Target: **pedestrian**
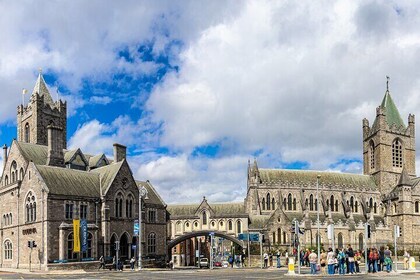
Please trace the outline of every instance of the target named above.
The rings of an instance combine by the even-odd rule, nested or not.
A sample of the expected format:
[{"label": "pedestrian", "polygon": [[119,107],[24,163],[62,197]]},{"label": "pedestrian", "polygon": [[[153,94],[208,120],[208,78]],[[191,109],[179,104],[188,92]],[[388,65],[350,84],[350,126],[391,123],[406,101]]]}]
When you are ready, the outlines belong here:
[{"label": "pedestrian", "polygon": [[392,262],[391,255],[392,255],[391,251],[390,251],[388,246],[387,246],[384,252],[384,256],[385,258],[384,263],[386,266],[388,274],[392,269]]},{"label": "pedestrian", "polygon": [[105,261],[103,255],[101,255],[100,259],[99,257],[100,267],[97,269],[100,270],[101,268],[105,269]]},{"label": "pedestrian", "polygon": [[309,256],[310,268],[311,274],[316,274],[317,268],[317,253],[316,255],[315,250],[312,250],[312,252]]},{"label": "pedestrian", "polygon": [[354,274],[355,272],[355,255],[353,250],[352,247],[349,247],[347,251],[348,260],[349,268],[349,274]]},{"label": "pedestrian", "polygon": [[343,247],[339,252],[337,257],[339,266],[339,274],[344,275],[345,273],[345,255]]},{"label": "pedestrian", "polygon": [[384,246],[381,246],[379,252],[379,258],[378,271],[383,271],[384,261]]},{"label": "pedestrian", "polygon": [[269,267],[272,267],[273,265],[273,255],[271,252],[269,255]]},{"label": "pedestrian", "polygon": [[280,255],[281,255],[280,251],[277,251],[276,258],[277,256],[277,268],[280,268],[281,266],[281,262]]},{"label": "pedestrian", "polygon": [[268,261],[269,257],[266,251],[263,256],[264,262],[264,268],[267,268],[268,266]]},{"label": "pedestrian", "polygon": [[289,261],[288,255],[288,251],[286,251],[285,254],[285,261],[286,267],[288,265]]},{"label": "pedestrian", "polygon": [[230,255],[228,259],[228,263],[232,266],[230,267],[233,268],[233,265],[234,261],[232,255]]},{"label": "pedestrian", "polygon": [[327,254],[323,249],[322,252],[320,256],[320,263],[321,273],[324,275],[326,275],[326,270],[327,258]]},{"label": "pedestrian", "polygon": [[135,260],[135,259],[133,256],[130,260],[130,267],[132,271],[134,270]]},{"label": "pedestrian", "polygon": [[361,252],[359,251],[361,250],[357,250],[355,254],[355,267],[356,273],[360,273],[360,268],[359,266],[361,262],[362,256]]},{"label": "pedestrian", "polygon": [[404,256],[404,270],[408,270],[409,266],[409,261],[410,255],[405,249],[404,253],[403,258]]},{"label": "pedestrian", "polygon": [[330,249],[329,247],[327,255],[328,272],[329,275],[333,275],[334,273],[335,258],[334,253],[331,247]]}]

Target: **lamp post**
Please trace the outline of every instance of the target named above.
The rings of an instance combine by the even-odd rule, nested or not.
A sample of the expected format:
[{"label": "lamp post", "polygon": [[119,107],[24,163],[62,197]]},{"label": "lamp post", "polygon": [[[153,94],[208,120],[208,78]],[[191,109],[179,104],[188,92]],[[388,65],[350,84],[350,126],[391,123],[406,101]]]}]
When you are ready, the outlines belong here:
[{"label": "lamp post", "polygon": [[148,199],[148,193],[147,189],[143,186],[142,186],[140,187],[139,188],[139,232],[139,236],[138,255],[138,270],[140,270],[142,269],[142,265],[141,261],[142,257],[142,247],[141,249],[142,242],[141,244],[142,236],[142,198]]},{"label": "lamp post", "polygon": [[318,264],[320,264],[320,226],[319,209],[319,178],[322,176],[318,174],[317,177],[316,185],[317,187],[317,223],[317,248]]}]

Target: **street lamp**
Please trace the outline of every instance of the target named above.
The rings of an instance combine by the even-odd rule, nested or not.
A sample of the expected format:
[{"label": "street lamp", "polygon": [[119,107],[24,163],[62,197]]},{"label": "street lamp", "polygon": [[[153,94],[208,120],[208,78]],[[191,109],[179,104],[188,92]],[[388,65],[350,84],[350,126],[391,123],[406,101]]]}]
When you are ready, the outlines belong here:
[{"label": "street lamp", "polygon": [[320,226],[319,209],[319,178],[322,176],[318,174],[317,177],[316,185],[317,187],[317,191],[316,196],[317,194],[317,250],[318,260],[318,264],[320,264]]},{"label": "street lamp", "polygon": [[142,250],[141,246],[142,234],[142,198],[147,199],[148,199],[148,193],[147,189],[143,186],[139,187],[139,236],[138,255],[138,269],[141,270],[142,268],[141,257],[142,259]]}]

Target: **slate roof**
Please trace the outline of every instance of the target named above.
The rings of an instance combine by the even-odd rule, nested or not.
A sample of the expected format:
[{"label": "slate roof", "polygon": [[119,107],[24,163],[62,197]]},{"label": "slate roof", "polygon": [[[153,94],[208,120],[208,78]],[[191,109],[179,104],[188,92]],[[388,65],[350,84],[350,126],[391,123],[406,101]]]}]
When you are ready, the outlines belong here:
[{"label": "slate roof", "polygon": [[47,160],[47,146],[40,145],[21,142],[16,141],[17,144],[21,151],[23,156],[29,161],[33,161],[36,165],[45,165]]},{"label": "slate roof", "polygon": [[143,186],[147,189],[148,193],[147,195],[148,199],[143,201],[148,204],[162,205],[165,206],[165,204],[163,200],[159,195],[152,185],[150,183],[142,181],[136,181],[137,186],[139,187]]},{"label": "slate roof", "polygon": [[44,97],[44,102],[52,106],[54,105],[54,103],[51,96],[47,86],[41,72],[39,74],[33,90],[32,95],[33,95],[36,93],[40,94],[38,95]]},{"label": "slate roof", "polygon": [[90,173],[95,173],[100,174],[102,192],[105,193],[113,181],[115,177],[120,169],[122,164],[125,161],[121,161],[114,164],[112,164],[98,168],[91,170]]},{"label": "slate roof", "polygon": [[338,185],[344,188],[351,186],[353,188],[361,187],[376,190],[377,188],[372,177],[368,175],[353,174],[347,173],[333,172],[302,170],[276,169],[259,169],[259,172],[261,180],[266,183],[295,182],[299,184],[304,184],[315,185],[317,180],[317,175],[322,175],[319,179],[319,184],[329,186],[329,185],[333,186]]},{"label": "slate roof", "polygon": [[[214,212],[214,217],[220,217],[239,216],[244,215],[248,216],[245,211],[244,203],[209,203],[209,205]],[[171,216],[172,217],[195,217],[195,213],[200,205],[201,204],[175,204],[173,205],[168,205],[167,209]]]},{"label": "slate roof", "polygon": [[94,173],[64,168],[54,167],[43,165],[39,165],[35,168],[37,168],[40,174],[48,188],[51,194],[75,196],[96,197],[100,196],[99,188],[100,189],[99,179],[99,175]]}]

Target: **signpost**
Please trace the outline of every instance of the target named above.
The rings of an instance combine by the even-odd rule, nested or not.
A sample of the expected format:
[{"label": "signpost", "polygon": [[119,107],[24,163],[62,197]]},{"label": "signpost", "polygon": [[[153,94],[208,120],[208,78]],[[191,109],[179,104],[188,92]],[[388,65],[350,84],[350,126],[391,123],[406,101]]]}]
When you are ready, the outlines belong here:
[{"label": "signpost", "polygon": [[213,269],[213,262],[214,258],[213,253],[214,255],[213,251],[214,243],[214,232],[211,232],[209,233],[210,237],[210,242],[211,240],[210,245],[211,248],[210,253],[210,269]]},{"label": "signpost", "polygon": [[134,222],[134,235],[137,236],[139,235],[139,221],[136,219]]}]

